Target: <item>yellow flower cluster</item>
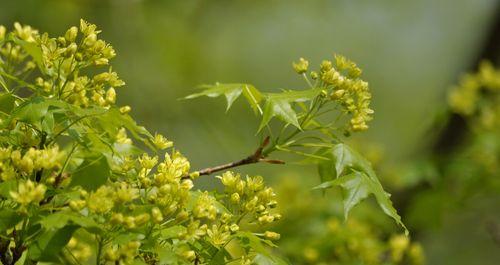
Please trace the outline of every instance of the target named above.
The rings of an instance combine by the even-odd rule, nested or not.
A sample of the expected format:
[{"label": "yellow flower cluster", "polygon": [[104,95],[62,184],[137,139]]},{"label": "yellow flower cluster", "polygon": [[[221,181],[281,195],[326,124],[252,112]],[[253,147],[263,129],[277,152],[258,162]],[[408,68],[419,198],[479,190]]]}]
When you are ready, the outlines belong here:
[{"label": "yellow flower cluster", "polygon": [[[95,70],[87,67],[106,65],[115,55],[113,48],[98,37],[97,27],[82,20],[79,27],[71,27],[62,37],[52,38],[18,22],[9,34],[4,26],[0,26],[0,62],[7,58],[13,66],[0,69],[2,76],[7,76],[12,83],[19,82],[18,76],[36,67],[38,76],[29,77],[22,87],[31,90],[19,95],[7,88],[15,102],[12,112],[4,113],[9,119],[9,128],[2,123],[2,132],[8,130],[19,139],[0,142],[0,182],[16,183],[9,191],[4,206],[17,205],[15,214],[21,213],[30,220],[26,223],[45,222],[39,234],[46,233],[47,226],[78,223],[82,228],[75,231],[63,231],[71,234],[71,240],[56,253],[61,260],[65,257],[72,262],[83,263],[91,257],[97,258],[97,263],[132,264],[140,260],[153,264],[157,263],[160,251],[153,248],[170,251],[181,264],[196,261],[207,263],[211,261],[200,245],[215,248],[225,248],[230,241],[240,240],[240,226],[250,223],[267,224],[282,218],[273,209],[276,205],[272,189],[265,187],[261,176],[244,179],[229,172],[220,177],[225,186],[225,193],[193,191],[193,179],[199,176],[199,172],[190,172],[190,162],[176,149],[160,155],[174,144],[161,134],[152,135],[144,128],[139,126],[126,114],[132,109],[128,106],[120,107],[118,113],[114,107],[116,100],[116,88],[125,84],[111,68],[96,75],[91,75]],[[141,152],[127,133],[144,143],[154,155]],[[252,234],[272,241],[281,236],[273,231]],[[18,119],[14,115],[24,107],[32,112],[25,114],[36,121]],[[58,116],[52,123],[47,119],[40,122],[39,114],[49,117]],[[141,235],[129,240],[116,240],[127,235]],[[109,119],[115,119],[119,126],[108,126]],[[5,243],[18,247],[17,243],[8,239]],[[52,214],[59,214],[65,218],[55,220]],[[40,235],[34,234],[32,241],[36,242]],[[98,160],[93,160],[95,154],[100,156]],[[95,241],[96,246],[85,243]],[[18,250],[13,248],[8,255]],[[251,249],[242,254],[250,254]]]},{"label": "yellow flower cluster", "polygon": [[[458,86],[454,87],[450,93],[448,99],[449,104],[452,110],[457,113],[466,116],[477,114],[479,117],[480,124],[484,127],[489,128],[500,125],[500,70],[495,68],[491,63],[485,61],[480,64],[478,72],[474,74],[467,74],[462,77]],[[486,96],[488,97],[488,101],[482,101],[481,99]]]},{"label": "yellow flower cluster", "polygon": [[[23,41],[36,44],[41,50],[41,75],[35,79],[35,84],[39,91],[47,95],[54,95],[73,104],[86,107],[92,104],[105,107],[112,105],[116,100],[115,88],[120,87],[125,84],[112,69],[93,76],[80,75],[82,70],[91,66],[103,66],[108,65],[110,59],[116,56],[114,48],[104,41],[98,38],[99,30],[93,25],[81,19],[79,27],[71,27],[63,37],[49,38],[47,34],[40,35],[37,30],[15,23],[12,36]],[[0,50],[1,55],[8,56],[11,61],[18,63],[22,62],[29,54],[21,48],[22,46],[13,42],[7,42]],[[36,66],[33,61],[27,60],[26,65],[22,71],[26,72]],[[6,35],[6,29],[2,26],[0,30],[0,39],[4,39]]]},{"label": "yellow flower cluster", "polygon": [[46,186],[43,184],[37,184],[31,181],[32,180],[27,180],[27,181],[19,183],[17,191],[10,191],[10,195],[14,201],[18,203],[24,207],[32,203],[38,203],[43,200],[46,190]]},{"label": "yellow flower cluster", "polygon": [[[157,156],[141,155],[133,166],[128,165],[121,170],[136,176],[137,181],[119,180],[102,186],[92,192],[81,191],[80,198],[70,200],[69,207],[82,215],[89,214],[106,229],[112,230],[139,231],[145,227],[152,226],[177,225],[181,224],[185,228],[180,230],[172,247],[174,252],[181,258],[187,260],[192,260],[197,257],[196,252],[189,246],[199,240],[205,240],[216,246],[222,246],[228,243],[240,229],[240,222],[244,220],[251,223],[267,224],[279,220],[281,216],[270,211],[276,206],[275,195],[271,188],[265,187],[261,176],[248,177],[244,180],[239,176],[227,171],[220,178],[225,188],[225,192],[222,197],[218,198],[207,192],[192,191],[193,185],[192,180],[188,178],[190,167],[189,161],[175,150],[170,153],[166,153],[163,161],[159,162]],[[111,244],[106,252],[106,258],[110,261],[119,261],[126,265],[130,261],[129,257],[135,255],[136,248],[125,245]],[[274,232],[267,231],[261,236],[270,240],[277,240],[281,236]]]},{"label": "yellow flower cluster", "polygon": [[271,209],[275,208],[277,204],[274,191],[270,188],[264,186],[263,179],[261,176],[247,177],[244,181],[239,174],[235,174],[229,171],[219,177],[225,187],[225,192],[228,196],[230,201],[234,206],[238,212],[253,216],[260,224],[268,224],[281,219],[281,215],[276,213],[272,213]]},{"label": "yellow flower cluster", "polygon": [[57,146],[46,149],[41,149],[30,148],[22,154],[22,150],[15,150],[10,147],[8,148],[0,148],[0,179],[4,181],[14,179],[17,174],[21,174],[26,176],[41,170],[54,170],[60,168],[61,164],[61,160],[64,156],[64,152],[61,152]]},{"label": "yellow flower cluster", "polygon": [[334,89],[330,96],[334,100],[340,102],[348,113],[352,115],[350,122],[350,128],[354,131],[363,131],[369,128],[368,127],[367,122],[372,119],[373,110],[370,108],[371,94],[369,90],[368,83],[359,78],[361,74],[361,70],[357,67],[355,63],[339,55],[335,55],[335,69],[330,61],[324,61],[321,65],[321,80],[325,83],[334,87]]},{"label": "yellow flower cluster", "polygon": [[[360,78],[362,71],[355,63],[340,55],[334,55],[335,63],[329,60],[324,60],[320,65],[320,72],[311,71],[311,77],[316,81],[316,86],[324,88],[324,93],[329,93],[330,99],[337,102],[343,107],[343,111],[351,116],[349,127],[349,131],[363,131],[368,129],[368,122],[372,120],[372,115],[374,111],[370,109],[371,95],[368,84]],[[307,71],[309,63],[301,57],[298,63],[293,63],[293,66],[297,73],[302,74]]]},{"label": "yellow flower cluster", "polygon": [[60,161],[64,154],[63,152],[60,152],[58,146],[51,147],[53,148],[38,150],[40,149],[31,148],[22,156],[21,151],[17,150],[12,151],[11,155],[11,159],[14,166],[21,172],[26,174],[30,174],[34,171],[38,171],[42,169],[54,169],[60,167]]},{"label": "yellow flower cluster", "polygon": [[138,251],[141,244],[137,241],[132,241],[125,244],[122,246],[112,246],[107,249],[105,253],[105,259],[108,261],[115,262],[115,264],[131,264],[133,263]]}]

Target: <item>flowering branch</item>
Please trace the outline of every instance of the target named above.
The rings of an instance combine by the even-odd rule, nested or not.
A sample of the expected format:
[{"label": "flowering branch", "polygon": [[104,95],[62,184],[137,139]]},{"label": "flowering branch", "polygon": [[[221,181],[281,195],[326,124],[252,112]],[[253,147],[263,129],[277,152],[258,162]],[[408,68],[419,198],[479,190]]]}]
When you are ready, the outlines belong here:
[{"label": "flowering branch", "polygon": [[[285,164],[285,162],[281,160],[270,159],[266,159],[267,155],[263,153],[264,148],[269,144],[270,138],[268,135],[254,153],[250,155],[245,158],[238,161],[212,167],[208,167],[197,171],[197,175],[201,176],[202,175],[209,175],[213,173],[240,166],[262,162],[273,164]],[[181,178],[186,179],[191,177],[190,175],[186,175]]]}]

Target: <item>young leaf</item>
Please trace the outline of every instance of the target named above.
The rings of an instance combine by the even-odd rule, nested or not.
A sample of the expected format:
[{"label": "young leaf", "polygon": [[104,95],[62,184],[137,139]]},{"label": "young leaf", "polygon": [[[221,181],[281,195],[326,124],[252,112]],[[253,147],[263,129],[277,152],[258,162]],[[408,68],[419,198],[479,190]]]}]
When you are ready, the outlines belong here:
[{"label": "young leaf", "polygon": [[36,97],[32,99],[24,102],[12,111],[12,114],[11,118],[15,118],[21,121],[31,123],[33,124],[41,121],[43,117],[47,114],[48,109],[50,105],[44,98],[40,97]]},{"label": "young leaf", "polygon": [[303,102],[308,101],[313,99],[321,93],[322,89],[320,88],[311,88],[313,89],[299,90],[286,90],[280,93],[269,93],[265,95],[268,98],[272,98],[278,100],[285,100],[289,102]]},{"label": "young leaf", "polygon": [[286,265],[290,264],[290,263],[279,257],[275,255],[266,256],[261,254],[257,254],[253,260],[254,264],[259,265]]},{"label": "young leaf", "polygon": [[102,185],[106,183],[107,180],[111,174],[111,170],[107,160],[105,156],[101,154],[96,154],[87,156],[83,162],[76,170],[72,175],[72,180],[69,187],[80,186],[85,189],[90,191],[95,190]]},{"label": "young leaf", "polygon": [[6,208],[2,208],[1,210],[0,208],[0,231],[6,231],[11,228],[12,228],[22,220],[22,216],[18,213],[11,209]]},{"label": "young leaf", "polygon": [[28,252],[28,257],[33,260],[40,261],[58,262],[57,256],[64,247],[69,241],[73,234],[80,226],[74,225],[67,225],[60,229],[54,230],[48,230],[41,235],[38,239],[29,245]]},{"label": "young leaf", "polygon": [[262,239],[250,232],[245,232],[241,231],[236,233],[236,235],[240,242],[242,247],[247,250],[252,249],[258,253],[263,255],[273,260],[274,260],[274,258],[264,244],[265,244],[271,247],[277,247],[271,241],[265,240]]},{"label": "young leaf", "polygon": [[77,225],[86,229],[90,231],[97,232],[101,230],[99,226],[93,219],[89,218],[76,214],[72,212],[57,212],[50,215],[43,217],[39,222],[45,230],[59,229],[71,224]]},{"label": "young leaf", "polygon": [[15,180],[10,180],[2,182],[0,182],[0,197],[6,198],[10,198],[10,192],[16,190],[18,186],[18,184],[17,180],[13,179]]},{"label": "young leaf", "polygon": [[262,116],[262,109],[261,109],[259,104],[262,100],[263,97],[259,90],[257,90],[254,86],[247,84],[243,84],[243,94],[250,106],[253,110],[255,114],[261,114]]},{"label": "young leaf", "polygon": [[338,177],[345,173],[345,169],[356,169],[363,172],[367,173],[371,177],[376,178],[376,175],[372,167],[370,162],[361,155],[347,145],[342,143],[335,145],[332,149],[332,154],[335,161],[335,169]]},{"label": "young leaf", "polygon": [[268,98],[265,106],[263,115],[258,131],[262,130],[269,122],[274,116],[278,117],[280,119],[285,122],[293,125],[298,128],[300,128],[298,121],[297,116],[295,112],[292,108],[288,100],[282,99]]},{"label": "young leaf", "polygon": [[262,130],[269,122],[274,116],[278,117],[278,118],[287,123],[291,124],[300,129],[301,129],[298,120],[297,116],[291,105],[292,102],[302,102],[306,101],[311,100],[317,96],[321,92],[321,88],[313,88],[315,89],[299,90],[287,90],[280,93],[271,93],[265,94],[266,102],[263,113],[263,117],[260,124],[258,131]]},{"label": "young leaf", "polygon": [[[409,233],[390,200],[390,194],[384,191],[382,186],[369,162],[363,157],[345,144],[337,144],[332,148],[332,152],[335,162],[336,179],[330,181],[324,182],[314,189],[324,189],[336,186],[340,186],[345,190],[344,197],[344,212],[346,217],[351,209],[370,194],[374,195],[378,204],[384,212],[386,214],[395,220],[397,224],[401,225],[405,229],[405,233]],[[344,175],[349,170],[350,174]]]},{"label": "young leaf", "polygon": [[17,38],[13,38],[14,42],[19,45],[32,57],[35,62],[40,68],[41,69],[45,69],[41,66],[43,66],[43,59],[42,50],[39,44],[32,42],[28,42]]},{"label": "young leaf", "polygon": [[9,114],[14,107],[15,97],[10,94],[5,93],[1,93],[3,94],[0,94],[0,111],[5,113]]}]

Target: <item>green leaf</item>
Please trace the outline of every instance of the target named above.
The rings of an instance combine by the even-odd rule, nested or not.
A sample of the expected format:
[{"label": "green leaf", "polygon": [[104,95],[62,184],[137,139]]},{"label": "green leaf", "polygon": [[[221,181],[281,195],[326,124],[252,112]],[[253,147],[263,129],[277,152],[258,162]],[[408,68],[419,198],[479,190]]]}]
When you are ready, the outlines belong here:
[{"label": "green leaf", "polygon": [[2,208],[1,210],[0,208],[0,232],[3,233],[7,230],[13,227],[17,224],[22,220],[22,216],[18,213],[11,209],[6,208]]},{"label": "green leaf", "polygon": [[281,120],[287,123],[291,124],[300,129],[300,126],[298,122],[297,116],[295,112],[288,101],[283,99],[268,98],[265,106],[263,115],[258,131],[262,130],[269,122],[274,116],[278,117]]},{"label": "green leaf", "polygon": [[322,160],[316,159],[318,164],[317,163],[317,167],[318,173],[320,177],[321,183],[334,179],[337,177],[337,173],[335,169],[335,162],[330,148],[322,148],[315,154],[320,156],[329,158],[329,160]]},{"label": "green leaf", "polygon": [[179,236],[182,233],[186,231],[186,229],[185,227],[180,225],[176,225],[176,226],[169,227],[161,230],[160,235],[161,233],[162,238],[166,239],[175,238]]},{"label": "green leaf", "polygon": [[342,143],[335,145],[332,149],[332,154],[335,161],[335,169],[338,177],[344,173],[346,169],[356,169],[363,172],[367,173],[371,177],[376,178],[376,175],[372,167],[370,162],[361,155],[347,145]]},{"label": "green leaf", "polygon": [[145,128],[143,126],[139,126],[131,116],[127,114],[123,114],[116,108],[111,108],[102,115],[97,116],[97,121],[102,128],[111,136],[113,137],[117,134],[119,129],[123,127],[127,129],[131,134],[134,138],[142,142],[146,145],[153,150],[156,150],[154,146],[152,145],[150,140],[153,138],[152,134]]},{"label": "green leaf", "polygon": [[5,93],[1,93],[3,94],[0,94],[0,111],[5,113],[9,114],[14,107],[15,97],[10,94]]},{"label": "green leaf", "polygon": [[259,90],[257,90],[254,86],[247,84],[243,84],[243,94],[250,106],[253,110],[255,114],[262,114],[262,111],[259,104],[262,101],[263,97]]},{"label": "green leaf", "polygon": [[42,50],[40,46],[37,43],[24,41],[18,38],[13,38],[14,42],[19,45],[32,57],[36,64],[40,67],[43,65],[43,61]]},{"label": "green leaf", "polygon": [[303,102],[308,101],[313,99],[321,93],[322,89],[320,88],[311,88],[313,89],[299,90],[286,90],[280,93],[269,93],[265,94],[265,98],[270,98],[278,100],[285,100],[289,102]]},{"label": "green leaf", "polygon": [[382,186],[377,177],[369,161],[345,144],[337,144],[332,149],[332,153],[335,163],[336,179],[324,182],[314,189],[324,189],[336,186],[341,186],[344,190],[344,213],[347,219],[349,211],[356,205],[370,194],[374,195],[378,204],[384,212],[386,214],[395,220],[397,224],[401,225],[405,230],[406,234],[408,231],[390,200],[390,194],[384,191]]},{"label": "green leaf", "polygon": [[47,230],[35,241],[29,244],[28,253],[28,257],[33,260],[41,261],[56,262],[58,261],[57,257],[60,252],[69,241],[73,234],[79,227],[78,225],[67,225],[60,229]]},{"label": "green leaf", "polygon": [[76,214],[72,212],[57,212],[44,217],[38,222],[47,230],[59,229],[71,224],[77,225],[84,228],[89,231],[94,232],[98,232],[101,230],[99,226],[93,219]]},{"label": "green leaf", "polygon": [[369,180],[367,176],[363,173],[356,171],[352,173],[341,177],[334,180],[325,182],[318,186],[317,188],[328,188],[334,186],[339,186],[343,188],[343,194],[344,216],[346,220],[349,213],[354,206],[364,199],[368,197],[371,192],[370,187]]},{"label": "green leaf", "polygon": [[34,124],[40,122],[47,113],[50,104],[42,97],[36,97],[32,99],[24,102],[19,106],[12,111],[12,118],[15,118],[21,121]]},{"label": "green leaf", "polygon": [[262,239],[250,232],[241,231],[236,233],[236,235],[239,240],[242,247],[247,251],[252,250],[267,257],[271,259],[275,259],[274,258],[271,254],[268,249],[265,245],[269,246],[270,247],[276,247],[276,245],[271,242],[272,241]]},{"label": "green leaf", "polygon": [[0,196],[4,198],[10,198],[10,191],[14,191],[17,190],[17,181],[15,180],[7,180],[9,181],[0,182]]},{"label": "green leaf", "polygon": [[46,116],[44,116],[42,121],[41,123],[41,127],[43,131],[50,135],[51,134],[53,133],[54,125],[55,124],[54,119],[54,115],[53,113],[49,111]]},{"label": "green leaf", "polygon": [[257,113],[260,107],[259,104],[262,99],[261,93],[253,86],[249,84],[243,84],[235,83],[225,84],[217,83],[214,85],[204,85],[199,88],[205,89],[199,93],[191,94],[183,99],[191,99],[196,98],[202,96],[213,97],[217,97],[223,95],[226,97],[227,104],[226,111],[230,109],[235,100],[243,93],[244,96],[252,109]]},{"label": "green leaf", "polygon": [[258,131],[262,130],[269,122],[275,116],[286,123],[291,124],[300,129],[301,129],[298,120],[297,116],[290,103],[297,102],[302,102],[311,100],[318,96],[321,91],[321,88],[312,88],[314,89],[300,90],[287,90],[280,93],[269,93],[265,94],[266,102],[263,113],[263,117],[260,124]]},{"label": "green leaf", "polygon": [[80,186],[86,190],[90,191],[95,190],[105,183],[111,174],[111,170],[107,160],[105,156],[101,154],[92,154],[87,156],[80,166],[76,170],[72,175],[72,180],[69,187]]},{"label": "green leaf", "polygon": [[260,254],[257,254],[254,259],[253,262],[254,264],[259,265],[286,265],[290,264],[290,263],[279,257],[275,255],[268,256]]}]

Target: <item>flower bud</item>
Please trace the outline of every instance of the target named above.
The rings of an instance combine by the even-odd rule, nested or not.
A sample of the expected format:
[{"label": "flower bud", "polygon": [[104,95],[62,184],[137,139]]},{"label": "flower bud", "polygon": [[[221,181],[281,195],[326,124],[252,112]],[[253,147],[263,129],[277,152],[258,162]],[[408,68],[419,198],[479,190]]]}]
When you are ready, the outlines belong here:
[{"label": "flower bud", "polygon": [[200,172],[199,171],[195,171],[195,172],[190,173],[190,175],[189,175],[191,179],[195,179],[199,177],[200,176]]},{"label": "flower bud", "polygon": [[332,66],[332,62],[327,60],[326,60],[322,61],[322,62],[320,66],[321,72],[323,72],[323,73],[328,71],[332,69],[333,68]]},{"label": "flower bud", "polygon": [[94,46],[95,42],[96,44],[97,39],[97,35],[94,33],[89,34],[84,40],[83,43],[86,47],[90,47]]},{"label": "flower bud", "polygon": [[186,220],[189,216],[188,212],[183,210],[184,211],[179,212],[176,217],[176,221],[181,221]]},{"label": "flower bud", "polygon": [[132,229],[136,227],[135,218],[131,216],[127,216],[129,217],[124,218],[124,222],[125,226],[129,229]]},{"label": "flower bud", "polygon": [[52,176],[52,177],[47,178],[46,182],[49,184],[54,184],[56,180],[56,178]]},{"label": "flower bud", "polygon": [[270,240],[279,240],[280,238],[280,234],[275,232],[270,231],[266,231],[264,234],[265,238],[269,239]]},{"label": "flower bud", "polygon": [[232,197],[230,198],[232,203],[237,204],[240,202],[240,197],[238,193],[234,193],[230,196]]},{"label": "flower bud", "polygon": [[153,220],[155,223],[159,223],[163,221],[163,216],[159,208],[158,207],[154,207],[152,210],[152,214]]},{"label": "flower bud", "polygon": [[75,55],[75,59],[78,61],[82,61],[83,59],[83,54],[79,52],[78,51]]},{"label": "flower bud", "polygon": [[106,44],[105,43],[103,40],[97,40],[94,46],[94,50],[97,52],[99,52],[103,49],[104,49]]},{"label": "flower bud", "polygon": [[233,233],[238,231],[239,230],[239,226],[236,224],[232,224],[229,228],[230,231],[233,232]]},{"label": "flower bud", "polygon": [[277,201],[276,200],[272,200],[266,205],[271,208],[275,208],[277,205]]},{"label": "flower bud", "polygon": [[115,89],[111,87],[111,88],[108,89],[106,93],[106,100],[107,102],[112,104],[115,103],[116,99],[116,93]]},{"label": "flower bud", "polygon": [[339,99],[343,97],[345,93],[345,90],[341,89],[334,91],[331,95],[331,99],[334,100],[335,100]]},{"label": "flower bud", "polygon": [[69,55],[75,54],[78,48],[77,44],[75,43],[71,43],[67,46],[66,50],[66,54]]},{"label": "flower bud", "polygon": [[141,226],[148,222],[150,219],[150,215],[148,213],[145,213],[141,214],[135,217],[135,225],[137,226]]},{"label": "flower bud", "polygon": [[117,261],[119,258],[119,254],[117,250],[110,248],[108,249],[107,249],[104,256],[107,261]]},{"label": "flower bud", "polygon": [[327,91],[324,89],[322,90],[320,95],[322,96],[320,97],[326,97],[327,95]]},{"label": "flower bud", "polygon": [[3,40],[5,38],[6,28],[2,25],[0,25],[0,40]]},{"label": "flower bud", "polygon": [[98,60],[97,58],[94,62],[95,65],[98,66],[107,65],[109,62],[109,60],[105,58],[99,58]]},{"label": "flower bud", "polygon": [[129,106],[124,106],[119,109],[120,113],[125,114],[129,113],[131,111],[131,107]]},{"label": "flower bud", "polygon": [[282,215],[280,214],[274,214],[274,220],[277,221],[281,219],[282,217]]},{"label": "flower bud", "polygon": [[66,44],[66,39],[63,37],[58,37],[57,40],[58,43],[63,46]]},{"label": "flower bud", "polygon": [[65,39],[69,42],[74,42],[77,36],[78,30],[78,28],[74,26],[67,30],[67,31],[65,35]]},{"label": "flower bud", "polygon": [[190,250],[188,251],[186,251],[181,254],[185,259],[190,260],[190,261],[195,259],[196,257],[196,255],[194,251]]},{"label": "flower bud", "polygon": [[295,63],[295,62],[292,64],[294,69],[298,74],[302,74],[306,72],[308,68],[309,64],[309,62],[303,58],[301,58],[300,57],[299,62]]},{"label": "flower bud", "polygon": [[187,179],[185,180],[183,180],[181,184],[181,188],[185,190],[191,190],[194,185],[192,181],[193,180]]},{"label": "flower bud", "polygon": [[319,76],[317,72],[313,71],[310,73],[310,75],[313,80],[317,80]]}]

